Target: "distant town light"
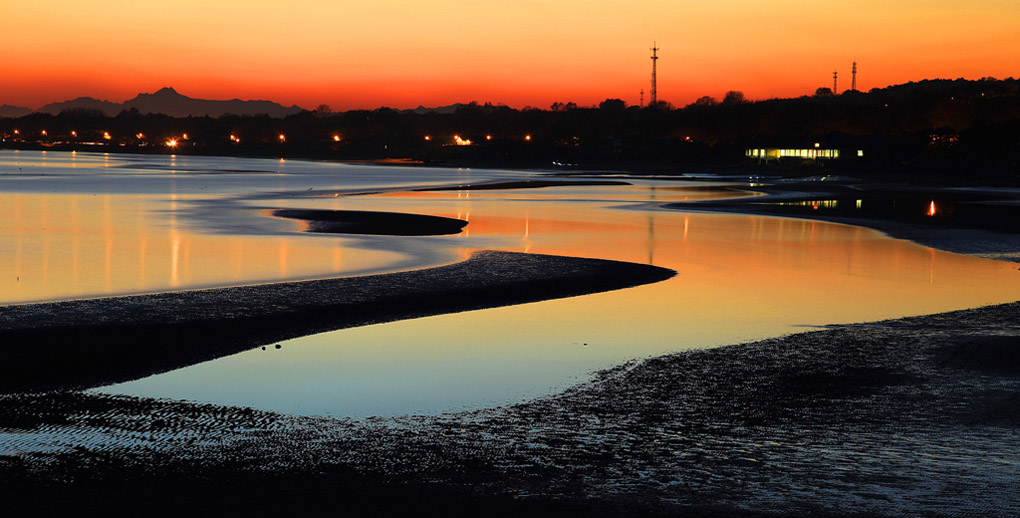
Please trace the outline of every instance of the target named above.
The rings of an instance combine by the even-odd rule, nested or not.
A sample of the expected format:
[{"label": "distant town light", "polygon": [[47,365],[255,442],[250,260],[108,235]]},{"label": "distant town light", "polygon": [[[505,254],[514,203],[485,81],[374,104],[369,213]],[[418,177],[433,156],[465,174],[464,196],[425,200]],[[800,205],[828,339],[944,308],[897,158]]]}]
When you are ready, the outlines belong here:
[{"label": "distant town light", "polygon": [[71,136],[73,137],[77,137],[77,132],[73,130],[70,133]]},{"label": "distant town light", "polygon": [[187,133],[183,133],[182,135],[182,139],[187,140],[189,139],[189,137]]},{"label": "distant town light", "polygon": [[166,145],[169,147],[173,148],[177,147],[178,143],[177,139],[171,138],[167,140]]},{"label": "distant town light", "polygon": [[20,131],[16,129],[14,130],[13,131],[13,132],[15,135],[19,135],[20,133]]},{"label": "distant town light", "polygon": [[931,201],[928,210],[926,214],[929,216],[935,216],[936,214],[936,206],[934,201]]},{"label": "distant town light", "polygon": [[486,140],[492,140],[492,136],[490,135],[486,135]]},{"label": "distant town light", "polygon": [[108,140],[109,140],[112,138],[109,132],[104,131],[103,134],[103,139]]},{"label": "distant town light", "polygon": [[814,142],[814,147],[816,148],[820,148],[820,143],[816,142],[815,144]]},{"label": "distant town light", "polygon": [[46,130],[42,130],[41,133],[42,136],[47,136],[47,132]]},{"label": "distant town light", "polygon": [[136,134],[136,138],[139,139],[140,139],[144,138],[144,134],[140,132]]},{"label": "distant town light", "polygon": [[341,136],[337,134],[334,134],[333,136],[333,140],[336,142],[340,142],[341,140]]},{"label": "distant town light", "polygon": [[528,141],[532,140],[532,136],[530,134],[526,134],[528,135],[525,135],[524,140]]},{"label": "distant town light", "polygon": [[286,140],[286,139],[285,135],[281,133],[281,134],[278,135],[278,138],[280,142],[285,142]]},{"label": "distant town light", "polygon": [[469,146],[473,143],[472,142],[471,140],[462,139],[459,135],[455,135],[454,137],[454,141],[456,145],[461,146]]},{"label": "distant town light", "polygon": [[425,137],[424,135],[424,139],[425,141],[429,141],[431,140],[431,136],[430,135],[426,135]]}]

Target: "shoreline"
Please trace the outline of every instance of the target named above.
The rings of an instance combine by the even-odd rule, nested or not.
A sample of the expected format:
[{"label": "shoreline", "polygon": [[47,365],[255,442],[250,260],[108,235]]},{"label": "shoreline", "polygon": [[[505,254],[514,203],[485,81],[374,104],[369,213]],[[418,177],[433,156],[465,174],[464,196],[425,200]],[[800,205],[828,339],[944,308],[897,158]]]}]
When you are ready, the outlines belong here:
[{"label": "shoreline", "polygon": [[961,515],[1010,516],[1020,512],[1020,498],[1013,489],[1020,464],[1020,302],[1003,305],[825,329],[754,342],[637,360],[597,373],[593,379],[558,394],[507,407],[440,415],[356,420],[289,416],[241,408],[75,392],[0,396],[0,418],[5,424],[7,450],[0,460],[3,506],[46,512],[92,505],[106,510],[159,509],[170,513],[200,507],[238,511],[279,510],[321,511],[342,502],[345,510],[395,515],[413,511],[460,515],[615,516],[622,514],[736,516],[844,516]]},{"label": "shoreline", "polygon": [[[744,214],[814,220],[863,227],[879,231],[890,237],[945,251],[1010,262],[1020,262],[1020,227],[1010,223],[1020,217],[1020,191],[998,189],[964,189],[949,187],[913,187],[905,185],[813,182],[790,182],[747,189],[762,195],[720,200],[668,203],[661,206],[671,210]],[[849,207],[856,200],[879,208],[865,210]],[[941,207],[941,211],[928,217],[925,213],[930,203],[932,207]],[[902,207],[895,207],[899,198]]]},{"label": "shoreline", "polygon": [[[349,511],[391,515],[433,511],[450,515],[618,516],[626,514],[728,516],[880,516],[977,514],[1006,517],[1020,513],[1020,499],[1013,488],[1020,469],[1020,302],[953,312],[842,326],[747,343],[636,360],[596,373],[592,379],[557,394],[506,407],[440,415],[355,420],[289,416],[243,408],[66,391],[0,395],[0,477],[10,482],[0,489],[0,509],[57,514],[82,507],[111,512],[177,513],[197,508],[236,512]],[[942,248],[961,236],[986,253],[1000,233],[964,228],[911,228],[904,222],[864,220],[856,224],[893,234],[927,231],[932,240],[949,231]],[[751,203],[731,200],[667,207],[759,214]],[[547,265],[525,272],[509,265],[513,276],[547,272]]]},{"label": "shoreline", "polygon": [[652,266],[614,261],[507,252],[487,251],[473,253],[471,259],[445,266],[385,274],[138,295],[7,306],[0,307],[0,348],[6,359],[0,366],[0,393],[86,388],[144,377],[294,337],[357,326],[608,291],[664,280],[675,275],[675,271]]}]

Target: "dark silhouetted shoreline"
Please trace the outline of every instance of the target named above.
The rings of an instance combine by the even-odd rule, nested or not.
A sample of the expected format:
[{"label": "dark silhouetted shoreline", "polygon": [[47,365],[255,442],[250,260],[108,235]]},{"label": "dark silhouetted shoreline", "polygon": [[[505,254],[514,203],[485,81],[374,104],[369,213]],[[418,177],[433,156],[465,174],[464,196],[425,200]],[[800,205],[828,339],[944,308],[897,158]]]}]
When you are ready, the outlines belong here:
[{"label": "dark silhouetted shoreline", "polygon": [[[284,117],[223,115],[218,117],[176,117],[128,109],[111,117],[96,109],[67,109],[58,114],[36,113],[16,118],[0,118],[0,147],[18,149],[301,158],[343,161],[379,161],[454,166],[591,170],[596,169],[659,172],[741,170],[758,174],[842,174],[882,179],[969,181],[979,179],[1004,184],[1020,182],[1020,79],[951,80],[935,79],[860,92],[747,102],[742,96],[717,102],[707,97],[681,109],[662,103],[649,107],[628,106],[620,99],[607,99],[594,108],[558,104],[545,109],[472,104],[459,105],[452,113],[384,108],[333,113],[304,111]],[[820,149],[841,150],[840,158],[803,160],[791,157],[766,162],[746,156],[750,149]]]}]

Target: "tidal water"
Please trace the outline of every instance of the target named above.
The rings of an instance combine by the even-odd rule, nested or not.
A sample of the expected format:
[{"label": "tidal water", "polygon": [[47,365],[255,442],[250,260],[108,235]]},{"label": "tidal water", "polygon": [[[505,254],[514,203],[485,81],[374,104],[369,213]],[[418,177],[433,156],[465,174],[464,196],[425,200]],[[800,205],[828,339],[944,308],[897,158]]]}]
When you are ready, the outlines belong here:
[{"label": "tidal water", "polygon": [[[349,329],[299,338],[152,377],[97,389],[103,392],[246,406],[295,414],[363,417],[452,411],[512,403],[551,393],[587,379],[591,372],[634,359],[797,332],[829,324],[862,322],[1012,301],[1020,298],[1020,274],[1015,265],[936,251],[862,228],[797,219],[675,211],[661,208],[660,204],[751,194],[705,183],[632,179],[632,185],[547,187],[538,189],[416,191],[421,187],[526,179],[541,174],[520,171],[353,165],[291,160],[19,152],[3,150],[0,159],[0,304],[396,271],[450,263],[467,257],[473,250],[492,249],[613,259],[652,264],[680,272],[665,282],[613,292]],[[460,235],[429,237],[311,235],[303,232],[300,222],[268,216],[275,207],[391,211],[454,217],[470,222]]]}]

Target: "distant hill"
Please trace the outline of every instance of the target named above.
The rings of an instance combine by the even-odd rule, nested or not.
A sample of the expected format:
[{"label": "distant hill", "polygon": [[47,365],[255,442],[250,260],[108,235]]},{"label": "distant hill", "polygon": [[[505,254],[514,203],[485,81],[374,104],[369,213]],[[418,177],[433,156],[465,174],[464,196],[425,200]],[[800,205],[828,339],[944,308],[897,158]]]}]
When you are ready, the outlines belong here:
[{"label": "distant hill", "polygon": [[37,113],[44,113],[57,114],[64,110],[75,109],[100,110],[105,115],[110,116],[114,116],[124,109],[122,104],[115,103],[96,99],[89,97],[80,97],[75,99],[62,102],[50,103],[36,110]]},{"label": "distant hill", "polygon": [[32,110],[28,108],[3,104],[0,108],[0,118],[15,118],[30,114]]},{"label": "distant hill", "polygon": [[439,114],[452,114],[463,108],[477,108],[482,110],[486,113],[489,113],[498,107],[488,102],[483,105],[479,105],[476,101],[469,103],[456,103],[451,105],[438,107],[427,107],[420,105],[415,109],[400,110],[406,113],[413,113],[423,115],[432,113]]},{"label": "distant hill", "polygon": [[455,113],[457,109],[468,105],[466,104],[456,103],[452,105],[431,108],[420,105],[414,109],[404,110],[402,111],[420,114],[436,113],[439,114],[450,114]]},{"label": "distant hill", "polygon": [[157,113],[177,117],[200,116],[218,117],[225,114],[244,115],[266,114],[272,117],[281,118],[304,111],[297,106],[286,107],[275,102],[260,100],[252,101],[234,100],[210,100],[190,98],[179,93],[171,87],[165,87],[152,94],[142,93],[123,103],[116,103],[83,97],[63,102],[47,104],[36,112],[56,114],[66,109],[93,109],[101,111],[108,116],[114,116],[122,111],[136,109],[142,114]]}]

